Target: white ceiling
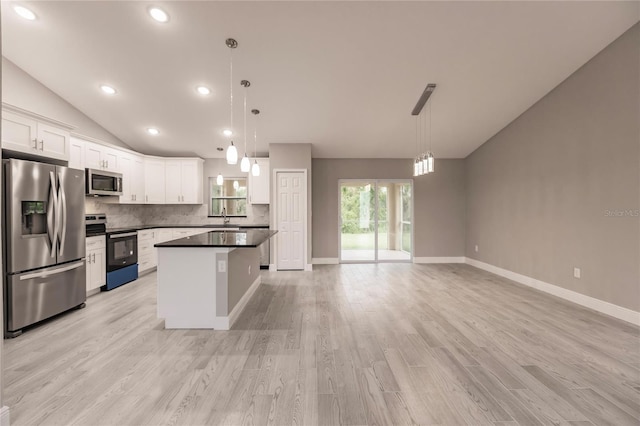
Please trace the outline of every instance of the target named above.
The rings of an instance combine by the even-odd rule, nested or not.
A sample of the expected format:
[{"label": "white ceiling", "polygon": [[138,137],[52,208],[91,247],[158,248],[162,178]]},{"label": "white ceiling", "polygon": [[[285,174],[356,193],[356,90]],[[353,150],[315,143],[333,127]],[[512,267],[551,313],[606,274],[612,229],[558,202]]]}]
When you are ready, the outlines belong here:
[{"label": "white ceiling", "polygon": [[[133,1],[23,2],[39,16],[35,22],[26,21],[11,11],[11,2],[2,1],[2,54],[133,148],[149,154],[199,155],[208,158],[222,156],[214,148],[228,145],[222,131],[229,122],[229,50],[223,41],[230,36],[239,41],[234,57],[236,145],[243,146],[241,79],[250,79],[249,108],[261,109],[258,151],[267,152],[268,143],[312,142],[314,158],[409,158],[415,155],[415,118],[409,114],[427,83],[439,85],[432,97],[433,149],[437,157],[458,158],[467,156],[639,20],[639,2],[161,2],[154,2],[170,14],[170,23],[158,24],[146,14],[151,3]],[[214,89],[212,96],[200,98],[193,88],[201,82]],[[119,89],[116,97],[105,96],[97,87],[105,82]],[[163,132],[154,138],[144,132],[147,127],[156,126]]]}]

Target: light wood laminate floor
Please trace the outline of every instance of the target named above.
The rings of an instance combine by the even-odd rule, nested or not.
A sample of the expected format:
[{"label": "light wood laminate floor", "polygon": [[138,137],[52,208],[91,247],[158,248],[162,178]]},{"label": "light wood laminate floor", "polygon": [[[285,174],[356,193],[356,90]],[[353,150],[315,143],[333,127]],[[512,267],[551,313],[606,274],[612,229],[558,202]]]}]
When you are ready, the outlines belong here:
[{"label": "light wood laminate floor", "polygon": [[90,297],[85,310],[75,311],[4,343],[5,403],[11,407],[12,425],[40,424],[119,425],[159,424],[350,425],[430,424],[451,425],[637,425],[640,418],[640,344],[638,328],[530,289],[466,265],[377,264],[316,266],[313,272],[264,273],[263,282],[232,331],[166,330],[156,316],[155,273],[114,291]]}]

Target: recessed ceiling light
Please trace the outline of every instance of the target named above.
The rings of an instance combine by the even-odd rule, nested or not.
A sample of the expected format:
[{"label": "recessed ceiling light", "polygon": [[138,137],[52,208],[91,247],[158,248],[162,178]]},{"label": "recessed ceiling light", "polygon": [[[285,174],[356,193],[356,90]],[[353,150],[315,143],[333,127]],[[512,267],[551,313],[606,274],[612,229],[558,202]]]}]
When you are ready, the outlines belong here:
[{"label": "recessed ceiling light", "polygon": [[149,8],[149,13],[152,18],[158,22],[163,23],[164,23],[168,22],[169,18],[168,14],[160,8],[154,7],[150,9]]},{"label": "recessed ceiling light", "polygon": [[147,132],[152,135],[158,135],[160,133],[158,129],[154,128],[147,128]]},{"label": "recessed ceiling light", "polygon": [[199,94],[204,95],[208,95],[212,92],[211,91],[208,87],[204,86],[197,86],[196,89]]},{"label": "recessed ceiling light", "polygon": [[36,16],[34,12],[33,12],[29,9],[23,6],[16,5],[15,7],[14,5],[14,11],[20,16],[25,19],[30,20],[35,20]]},{"label": "recessed ceiling light", "polygon": [[103,92],[107,94],[112,95],[116,93],[116,89],[110,86],[106,85],[101,85],[100,87]]},{"label": "recessed ceiling light", "polygon": [[224,135],[228,137],[232,136],[233,134],[233,132],[231,130],[227,129],[226,128],[223,132]]}]

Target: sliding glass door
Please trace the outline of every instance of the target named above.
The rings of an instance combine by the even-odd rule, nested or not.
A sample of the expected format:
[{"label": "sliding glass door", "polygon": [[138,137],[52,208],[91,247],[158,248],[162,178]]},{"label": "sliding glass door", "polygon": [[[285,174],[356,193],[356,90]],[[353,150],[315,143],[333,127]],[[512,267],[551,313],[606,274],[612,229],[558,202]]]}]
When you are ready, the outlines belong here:
[{"label": "sliding glass door", "polygon": [[375,222],[376,198],[375,181],[351,181],[341,183],[340,189],[341,199],[341,214],[340,235],[341,261],[354,262],[376,262],[376,241]]},{"label": "sliding glass door", "polygon": [[340,180],[340,262],[345,263],[391,262],[412,261],[412,186],[410,181],[382,180]]}]

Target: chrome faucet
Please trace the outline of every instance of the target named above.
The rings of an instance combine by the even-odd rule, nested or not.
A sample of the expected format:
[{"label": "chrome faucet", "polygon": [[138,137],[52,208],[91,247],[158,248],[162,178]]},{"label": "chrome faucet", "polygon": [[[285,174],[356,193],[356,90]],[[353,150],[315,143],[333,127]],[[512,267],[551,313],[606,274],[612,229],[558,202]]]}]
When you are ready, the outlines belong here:
[{"label": "chrome faucet", "polygon": [[228,218],[226,213],[226,209],[224,206],[221,213],[222,214],[223,220],[223,224],[228,224],[230,220],[229,216]]}]

